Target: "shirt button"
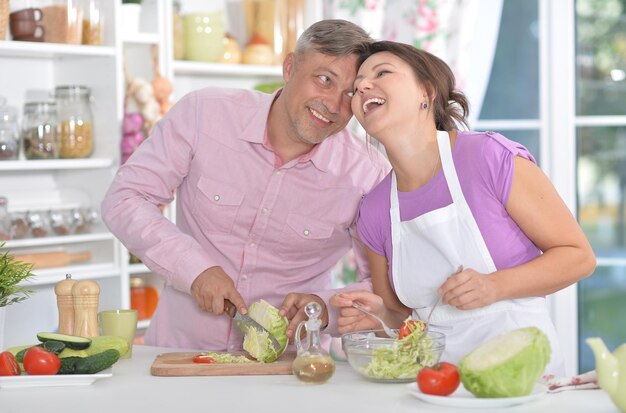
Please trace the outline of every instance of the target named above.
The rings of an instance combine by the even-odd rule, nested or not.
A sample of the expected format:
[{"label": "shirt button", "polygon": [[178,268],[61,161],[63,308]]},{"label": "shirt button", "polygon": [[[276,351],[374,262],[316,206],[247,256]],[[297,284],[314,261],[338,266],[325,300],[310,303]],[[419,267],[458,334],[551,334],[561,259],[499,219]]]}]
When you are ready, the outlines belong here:
[{"label": "shirt button", "polygon": [[231,344],[229,347],[231,350],[234,350],[236,346]]},{"label": "shirt button", "polygon": [[252,242],[248,245],[251,247],[255,247],[257,245],[253,242]]},{"label": "shirt button", "polygon": [[267,209],[269,208],[264,208],[266,207],[262,208],[262,212],[263,214],[267,214],[269,210]]},{"label": "shirt button", "polygon": [[276,169],[276,174],[279,175],[282,173],[282,170],[278,169],[277,171]]},{"label": "shirt button", "polygon": [[303,233],[305,236],[309,236],[310,235],[310,231],[307,229],[306,228],[303,232]]},{"label": "shirt button", "polygon": [[220,200],[220,196],[218,195],[214,195],[213,199],[216,201],[219,201]]},{"label": "shirt button", "polygon": [[242,274],[241,277],[241,279],[245,281],[245,280],[249,279],[248,278],[247,274]]}]

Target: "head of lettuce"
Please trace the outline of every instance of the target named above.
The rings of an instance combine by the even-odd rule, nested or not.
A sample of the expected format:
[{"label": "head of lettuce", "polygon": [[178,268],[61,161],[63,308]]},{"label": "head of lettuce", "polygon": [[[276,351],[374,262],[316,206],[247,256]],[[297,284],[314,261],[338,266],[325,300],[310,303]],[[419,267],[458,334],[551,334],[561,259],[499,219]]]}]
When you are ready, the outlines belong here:
[{"label": "head of lettuce", "polygon": [[516,397],[529,395],[532,391],[537,380],[542,374],[550,359],[551,351],[549,340],[543,332],[535,327],[527,327],[513,330],[488,340],[463,358],[460,362],[459,367],[460,378],[465,388],[477,397],[486,398]]},{"label": "head of lettuce", "polygon": [[[286,335],[286,331],[288,324],[287,318],[280,316],[277,308],[262,299],[248,306],[248,315],[266,329],[267,332],[262,332],[254,328],[249,328],[244,336],[243,349],[259,362],[270,363],[278,359],[288,344],[288,339]],[[282,347],[275,349],[269,336],[268,332],[272,334]]]}]

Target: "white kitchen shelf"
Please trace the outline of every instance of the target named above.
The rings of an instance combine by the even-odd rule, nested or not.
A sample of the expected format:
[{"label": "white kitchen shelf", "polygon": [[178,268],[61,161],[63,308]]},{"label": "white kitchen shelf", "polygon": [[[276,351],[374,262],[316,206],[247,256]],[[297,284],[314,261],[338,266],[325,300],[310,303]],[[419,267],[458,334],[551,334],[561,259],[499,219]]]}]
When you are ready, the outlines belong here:
[{"label": "white kitchen shelf", "polygon": [[143,44],[150,45],[152,44],[157,45],[160,41],[158,34],[154,33],[140,33],[142,32],[130,35],[123,36],[122,42],[128,44]]},{"label": "white kitchen shelf", "polygon": [[129,274],[144,274],[151,273],[151,270],[144,264],[141,263],[137,264],[129,264],[128,271]]},{"label": "white kitchen shelf", "polygon": [[38,160],[26,160],[4,161],[0,161],[0,171],[31,171],[54,170],[83,169],[102,169],[111,167],[113,164],[113,159],[109,158],[88,158],[86,159],[60,159]]},{"label": "white kitchen shelf", "polygon": [[119,267],[112,263],[101,264],[81,265],[34,270],[35,277],[32,278],[31,282],[23,283],[24,286],[47,285],[54,284],[59,281],[65,279],[65,274],[71,274],[73,280],[94,279],[99,279],[119,277]]},{"label": "white kitchen shelf", "polygon": [[32,238],[7,241],[4,248],[9,249],[48,246],[56,246],[62,244],[73,244],[100,241],[107,241],[115,239],[112,233],[104,232],[100,233],[79,234],[62,236],[50,237]]},{"label": "white kitchen shelf", "polygon": [[55,58],[79,56],[100,57],[110,57],[115,56],[116,52],[115,47],[103,46],[92,46],[34,42],[12,41],[7,40],[5,41],[0,41],[0,57],[17,57],[40,58]]},{"label": "white kitchen shelf", "polygon": [[187,61],[173,61],[173,67],[175,75],[213,76],[245,77],[262,76],[282,77],[282,66],[253,65],[237,64],[210,63]]}]

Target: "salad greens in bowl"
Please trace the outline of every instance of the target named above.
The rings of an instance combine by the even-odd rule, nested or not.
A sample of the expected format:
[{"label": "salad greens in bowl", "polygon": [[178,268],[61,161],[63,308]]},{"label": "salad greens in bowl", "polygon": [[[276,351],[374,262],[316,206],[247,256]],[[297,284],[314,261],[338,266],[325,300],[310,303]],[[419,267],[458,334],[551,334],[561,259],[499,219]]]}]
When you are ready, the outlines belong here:
[{"label": "salad greens in bowl", "polygon": [[369,330],[347,333],[342,336],[342,347],[352,368],[370,380],[384,382],[410,382],[415,380],[417,374],[423,367],[432,366],[438,363],[445,347],[445,335],[441,333],[432,331],[425,332],[418,329],[399,339],[388,338],[382,330]]}]

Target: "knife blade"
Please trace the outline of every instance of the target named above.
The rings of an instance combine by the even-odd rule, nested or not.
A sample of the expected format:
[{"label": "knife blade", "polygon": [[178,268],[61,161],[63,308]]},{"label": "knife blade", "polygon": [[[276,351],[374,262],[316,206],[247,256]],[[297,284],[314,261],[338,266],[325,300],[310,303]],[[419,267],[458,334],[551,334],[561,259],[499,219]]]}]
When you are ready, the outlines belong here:
[{"label": "knife blade", "polygon": [[256,321],[249,316],[239,313],[237,309],[233,303],[230,300],[226,299],[224,301],[224,310],[227,315],[233,319],[235,326],[241,333],[245,335],[247,333],[248,329],[252,327],[261,332],[266,332],[275,350],[278,351],[281,349],[281,345],[273,335],[269,331]]}]

